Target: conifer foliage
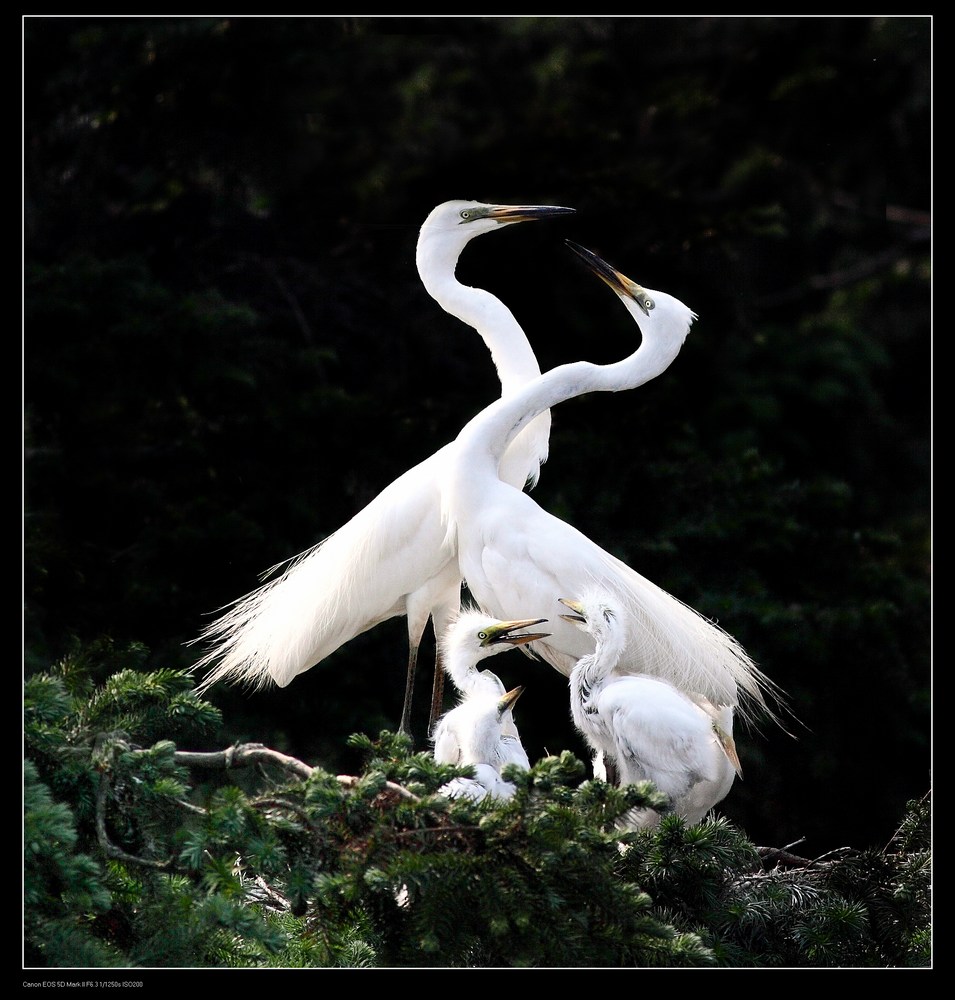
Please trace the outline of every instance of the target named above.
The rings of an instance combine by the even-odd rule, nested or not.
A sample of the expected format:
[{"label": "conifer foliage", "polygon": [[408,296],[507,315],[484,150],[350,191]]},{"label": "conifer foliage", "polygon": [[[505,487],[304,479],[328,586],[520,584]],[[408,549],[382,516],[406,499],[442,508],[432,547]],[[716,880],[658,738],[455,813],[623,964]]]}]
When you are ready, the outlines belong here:
[{"label": "conifer foliage", "polygon": [[[541,760],[528,772],[508,770],[519,791],[509,802],[487,804],[439,797],[439,785],[468,769],[437,764],[427,753],[413,753],[404,735],[352,736],[365,762],[358,776],[336,775],[255,743],[201,751],[184,747],[215,745],[220,712],[194,693],[188,672],[134,670],[142,649],[118,651],[105,645],[78,652],[27,681],[25,725],[25,965],[29,967],[727,967],[924,966],[930,964],[929,802],[911,803],[894,840],[882,850],[847,850],[813,861],[759,849],[718,814],[694,827],[671,815],[654,831],[620,833],[613,822],[632,807],[665,802],[650,784],[619,789],[585,777],[582,763],[568,751]],[[89,676],[120,666],[97,685]]]}]

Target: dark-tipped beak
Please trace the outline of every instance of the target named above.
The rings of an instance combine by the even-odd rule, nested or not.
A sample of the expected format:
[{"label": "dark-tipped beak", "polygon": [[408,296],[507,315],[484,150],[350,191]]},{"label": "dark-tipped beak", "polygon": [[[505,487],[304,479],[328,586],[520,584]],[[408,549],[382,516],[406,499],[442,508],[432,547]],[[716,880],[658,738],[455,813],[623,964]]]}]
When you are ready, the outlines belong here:
[{"label": "dark-tipped beak", "polygon": [[566,245],[580,257],[593,273],[599,277],[619,296],[633,299],[646,316],[654,305],[651,298],[644,288],[610,265],[591,251],[569,240],[565,240]]},{"label": "dark-tipped beak", "polygon": [[495,206],[488,211],[487,217],[494,219],[503,224],[539,220],[559,216],[574,214],[576,210],[568,207],[556,206],[516,205]]}]

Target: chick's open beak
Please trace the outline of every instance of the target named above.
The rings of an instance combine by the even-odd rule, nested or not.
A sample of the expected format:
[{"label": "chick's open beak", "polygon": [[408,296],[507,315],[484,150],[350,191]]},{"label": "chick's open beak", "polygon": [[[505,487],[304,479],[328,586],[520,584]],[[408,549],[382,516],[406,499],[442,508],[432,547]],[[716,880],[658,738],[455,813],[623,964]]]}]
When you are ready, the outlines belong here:
[{"label": "chick's open beak", "polygon": [[586,625],[587,620],[583,612],[583,608],[580,602],[573,600],[559,597],[558,602],[573,610],[574,614],[561,614],[560,618],[574,625]]},{"label": "chick's open beak", "polygon": [[540,639],[548,637],[550,633],[539,632],[514,634],[517,630],[524,629],[546,622],[544,618],[517,620],[502,622],[493,628],[488,630],[488,637],[485,641],[486,644],[497,644],[504,643],[512,645],[522,645]]}]

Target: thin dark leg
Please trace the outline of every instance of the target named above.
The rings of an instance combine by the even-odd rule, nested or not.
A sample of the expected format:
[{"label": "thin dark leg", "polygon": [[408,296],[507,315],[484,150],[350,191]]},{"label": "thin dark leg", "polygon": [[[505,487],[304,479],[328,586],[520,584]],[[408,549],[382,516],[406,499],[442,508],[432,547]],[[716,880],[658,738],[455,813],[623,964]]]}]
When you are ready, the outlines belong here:
[{"label": "thin dark leg", "polygon": [[443,699],[444,671],[440,653],[436,651],[431,707],[428,729],[429,737],[433,732],[435,725],[443,710]]},{"label": "thin dark leg", "polygon": [[604,762],[607,783],[618,787],[620,783],[620,777],[616,762],[613,758],[605,755]]},{"label": "thin dark leg", "polygon": [[399,732],[412,737],[410,721],[416,670],[418,648],[414,646],[409,648],[409,656],[407,670],[405,694]]}]

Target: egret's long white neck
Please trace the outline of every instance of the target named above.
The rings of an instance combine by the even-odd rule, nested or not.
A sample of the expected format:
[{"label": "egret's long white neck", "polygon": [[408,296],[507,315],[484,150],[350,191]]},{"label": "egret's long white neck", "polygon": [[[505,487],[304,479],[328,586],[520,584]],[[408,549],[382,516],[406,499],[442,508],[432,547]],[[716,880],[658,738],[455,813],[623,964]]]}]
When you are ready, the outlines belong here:
[{"label": "egret's long white neck", "polygon": [[[540,374],[540,366],[523,330],[508,307],[490,292],[463,284],[455,276],[457,257],[449,258],[447,250],[434,241],[426,239],[423,231],[416,248],[416,262],[420,277],[427,291],[444,310],[475,329],[489,350],[500,382],[502,395],[514,393]],[[549,412],[536,414],[533,423],[506,454],[503,448],[498,458],[497,470],[502,480],[518,488],[524,488],[525,484],[536,485],[541,465],[547,458],[551,420]]]},{"label": "egret's long white neck", "polygon": [[463,694],[483,693],[493,697],[501,697],[506,690],[501,680],[489,670],[479,669],[477,657],[469,649],[452,644],[445,654],[444,667],[459,692]]},{"label": "egret's long white neck", "polygon": [[580,657],[571,672],[569,680],[571,713],[575,723],[582,732],[587,731],[599,721],[594,715],[593,701],[604,685],[608,671],[604,667],[603,659],[599,649],[593,653]]},{"label": "egret's long white neck", "polygon": [[475,329],[484,341],[492,356],[504,393],[509,393],[540,374],[539,364],[522,328],[509,308],[490,292],[463,284],[456,277],[454,272],[427,243],[423,246],[419,243],[416,254],[416,261],[420,277],[427,291],[444,310]]},{"label": "egret's long white neck", "polygon": [[663,293],[651,292],[659,310],[668,300],[679,307],[672,316],[660,315],[651,323],[647,321],[643,341],[634,353],[622,361],[602,366],[587,362],[565,364],[539,376],[519,390],[494,402],[465,425],[456,440],[458,468],[465,472],[476,463],[491,462],[496,466],[508,445],[525,426],[539,414],[568,399],[596,391],[619,391],[634,388],[647,382],[664,372],[678,355],[694,315],[681,303]]},{"label": "egret's long white neck", "polygon": [[620,627],[612,627],[595,636],[596,646],[594,653],[580,658],[570,674],[570,686],[574,701],[580,710],[587,712],[592,699],[605,682],[623,654],[626,644],[625,630]]}]

